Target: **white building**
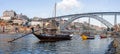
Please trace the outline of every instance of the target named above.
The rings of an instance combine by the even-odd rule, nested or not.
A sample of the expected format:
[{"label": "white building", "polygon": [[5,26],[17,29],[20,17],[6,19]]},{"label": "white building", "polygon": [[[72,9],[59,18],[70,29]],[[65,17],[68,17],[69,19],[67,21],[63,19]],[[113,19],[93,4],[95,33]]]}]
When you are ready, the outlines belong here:
[{"label": "white building", "polygon": [[13,20],[12,20],[14,24],[22,25],[27,22],[27,20],[21,19],[15,19]]},{"label": "white building", "polygon": [[40,21],[33,21],[29,22],[30,27],[31,26],[35,26],[39,25],[42,26],[42,22]]},{"label": "white building", "polygon": [[12,19],[12,17],[1,17],[2,20],[7,20],[7,21]]}]

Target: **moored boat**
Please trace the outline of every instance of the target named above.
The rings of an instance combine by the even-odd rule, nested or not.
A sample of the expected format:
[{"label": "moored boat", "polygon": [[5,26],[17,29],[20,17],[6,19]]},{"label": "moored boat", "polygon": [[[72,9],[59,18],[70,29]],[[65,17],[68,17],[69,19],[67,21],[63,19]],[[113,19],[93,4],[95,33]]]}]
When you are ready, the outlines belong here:
[{"label": "moored boat", "polygon": [[107,36],[100,36],[100,38],[107,38]]},{"label": "moored boat", "polygon": [[[42,30],[41,28],[42,32],[37,34],[34,32],[34,29],[31,30],[33,30],[33,34],[39,39],[42,41],[55,41],[66,40],[70,40],[71,38],[70,34],[61,34],[59,30],[60,30],[59,26],[58,25],[59,23],[54,19],[50,19],[52,20],[46,21],[46,25],[45,23],[44,25],[45,22],[43,22],[43,27]],[[54,13],[55,11],[55,16],[53,17],[56,17],[56,2],[55,4],[55,8]]]},{"label": "moored boat", "polygon": [[[40,32],[35,32],[33,27],[32,29],[33,33],[39,40],[40,38],[40,41],[56,41],[67,40],[71,40],[72,35],[71,37],[70,34],[65,34],[57,33],[58,29],[56,28],[58,28],[55,24],[54,26],[55,20],[50,20],[50,21],[46,23],[48,24],[43,26],[45,27],[40,30],[44,30],[43,31],[39,33]],[[54,22],[54,23],[53,24],[53,22]]]},{"label": "moored boat", "polygon": [[84,40],[90,39],[94,39],[96,37],[92,36],[89,36],[83,35],[80,37]]},{"label": "moored boat", "polygon": [[101,40],[102,38],[106,38],[108,37],[104,34],[101,34],[100,36]]},{"label": "moored boat", "polygon": [[87,33],[82,33],[81,36],[82,39],[85,40],[90,39],[94,39],[96,37],[92,36],[91,36]]},{"label": "moored boat", "polygon": [[56,41],[67,40],[71,40],[71,36],[62,34],[51,35],[45,34],[38,34],[40,35],[34,34],[39,40],[40,38],[40,41]]}]

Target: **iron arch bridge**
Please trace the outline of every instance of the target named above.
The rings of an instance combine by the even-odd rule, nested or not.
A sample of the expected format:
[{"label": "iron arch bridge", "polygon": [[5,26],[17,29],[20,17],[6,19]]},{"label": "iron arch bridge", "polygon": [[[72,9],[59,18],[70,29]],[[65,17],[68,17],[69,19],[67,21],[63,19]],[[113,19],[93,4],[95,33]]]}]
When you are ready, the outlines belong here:
[{"label": "iron arch bridge", "polygon": [[[66,23],[63,24],[65,25],[60,26],[60,29],[65,29],[66,26],[73,21],[79,18],[88,17],[95,19],[99,21],[105,25],[109,28],[113,27],[113,25],[102,17],[105,15],[111,15],[115,16],[115,23],[113,24],[115,24],[117,19],[116,19],[118,14],[119,16],[120,14],[120,12],[94,12],[92,13],[87,13],[75,14],[67,15],[54,17],[46,18],[49,19],[53,19],[57,18],[58,19],[65,18],[69,18]],[[101,17],[100,18],[100,16],[101,16]]]}]

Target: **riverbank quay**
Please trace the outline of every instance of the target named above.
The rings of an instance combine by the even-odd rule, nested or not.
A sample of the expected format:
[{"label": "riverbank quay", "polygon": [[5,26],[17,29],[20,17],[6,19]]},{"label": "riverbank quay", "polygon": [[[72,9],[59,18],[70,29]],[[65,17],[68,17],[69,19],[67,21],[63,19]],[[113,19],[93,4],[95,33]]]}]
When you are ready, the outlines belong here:
[{"label": "riverbank quay", "polygon": [[110,44],[108,48],[108,49],[105,54],[120,54],[120,37],[115,37],[114,39]]}]

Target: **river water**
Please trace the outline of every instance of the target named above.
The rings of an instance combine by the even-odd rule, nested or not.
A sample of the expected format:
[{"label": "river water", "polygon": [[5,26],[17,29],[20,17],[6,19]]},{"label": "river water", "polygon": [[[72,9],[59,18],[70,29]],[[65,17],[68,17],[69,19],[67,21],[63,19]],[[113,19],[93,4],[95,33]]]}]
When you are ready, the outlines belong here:
[{"label": "river water", "polygon": [[6,41],[12,40],[14,38],[21,36],[21,34],[17,34],[11,35],[13,34],[9,35],[5,34],[0,34],[0,54],[104,54],[105,52],[106,50],[107,52],[108,46],[112,40],[112,38],[99,39],[99,38],[97,35],[95,39],[91,40],[83,40],[79,37],[81,36],[76,35],[72,37],[72,40],[63,41],[53,42],[39,42],[39,38],[38,40],[34,35],[31,34],[15,41],[11,43],[9,43]]}]

